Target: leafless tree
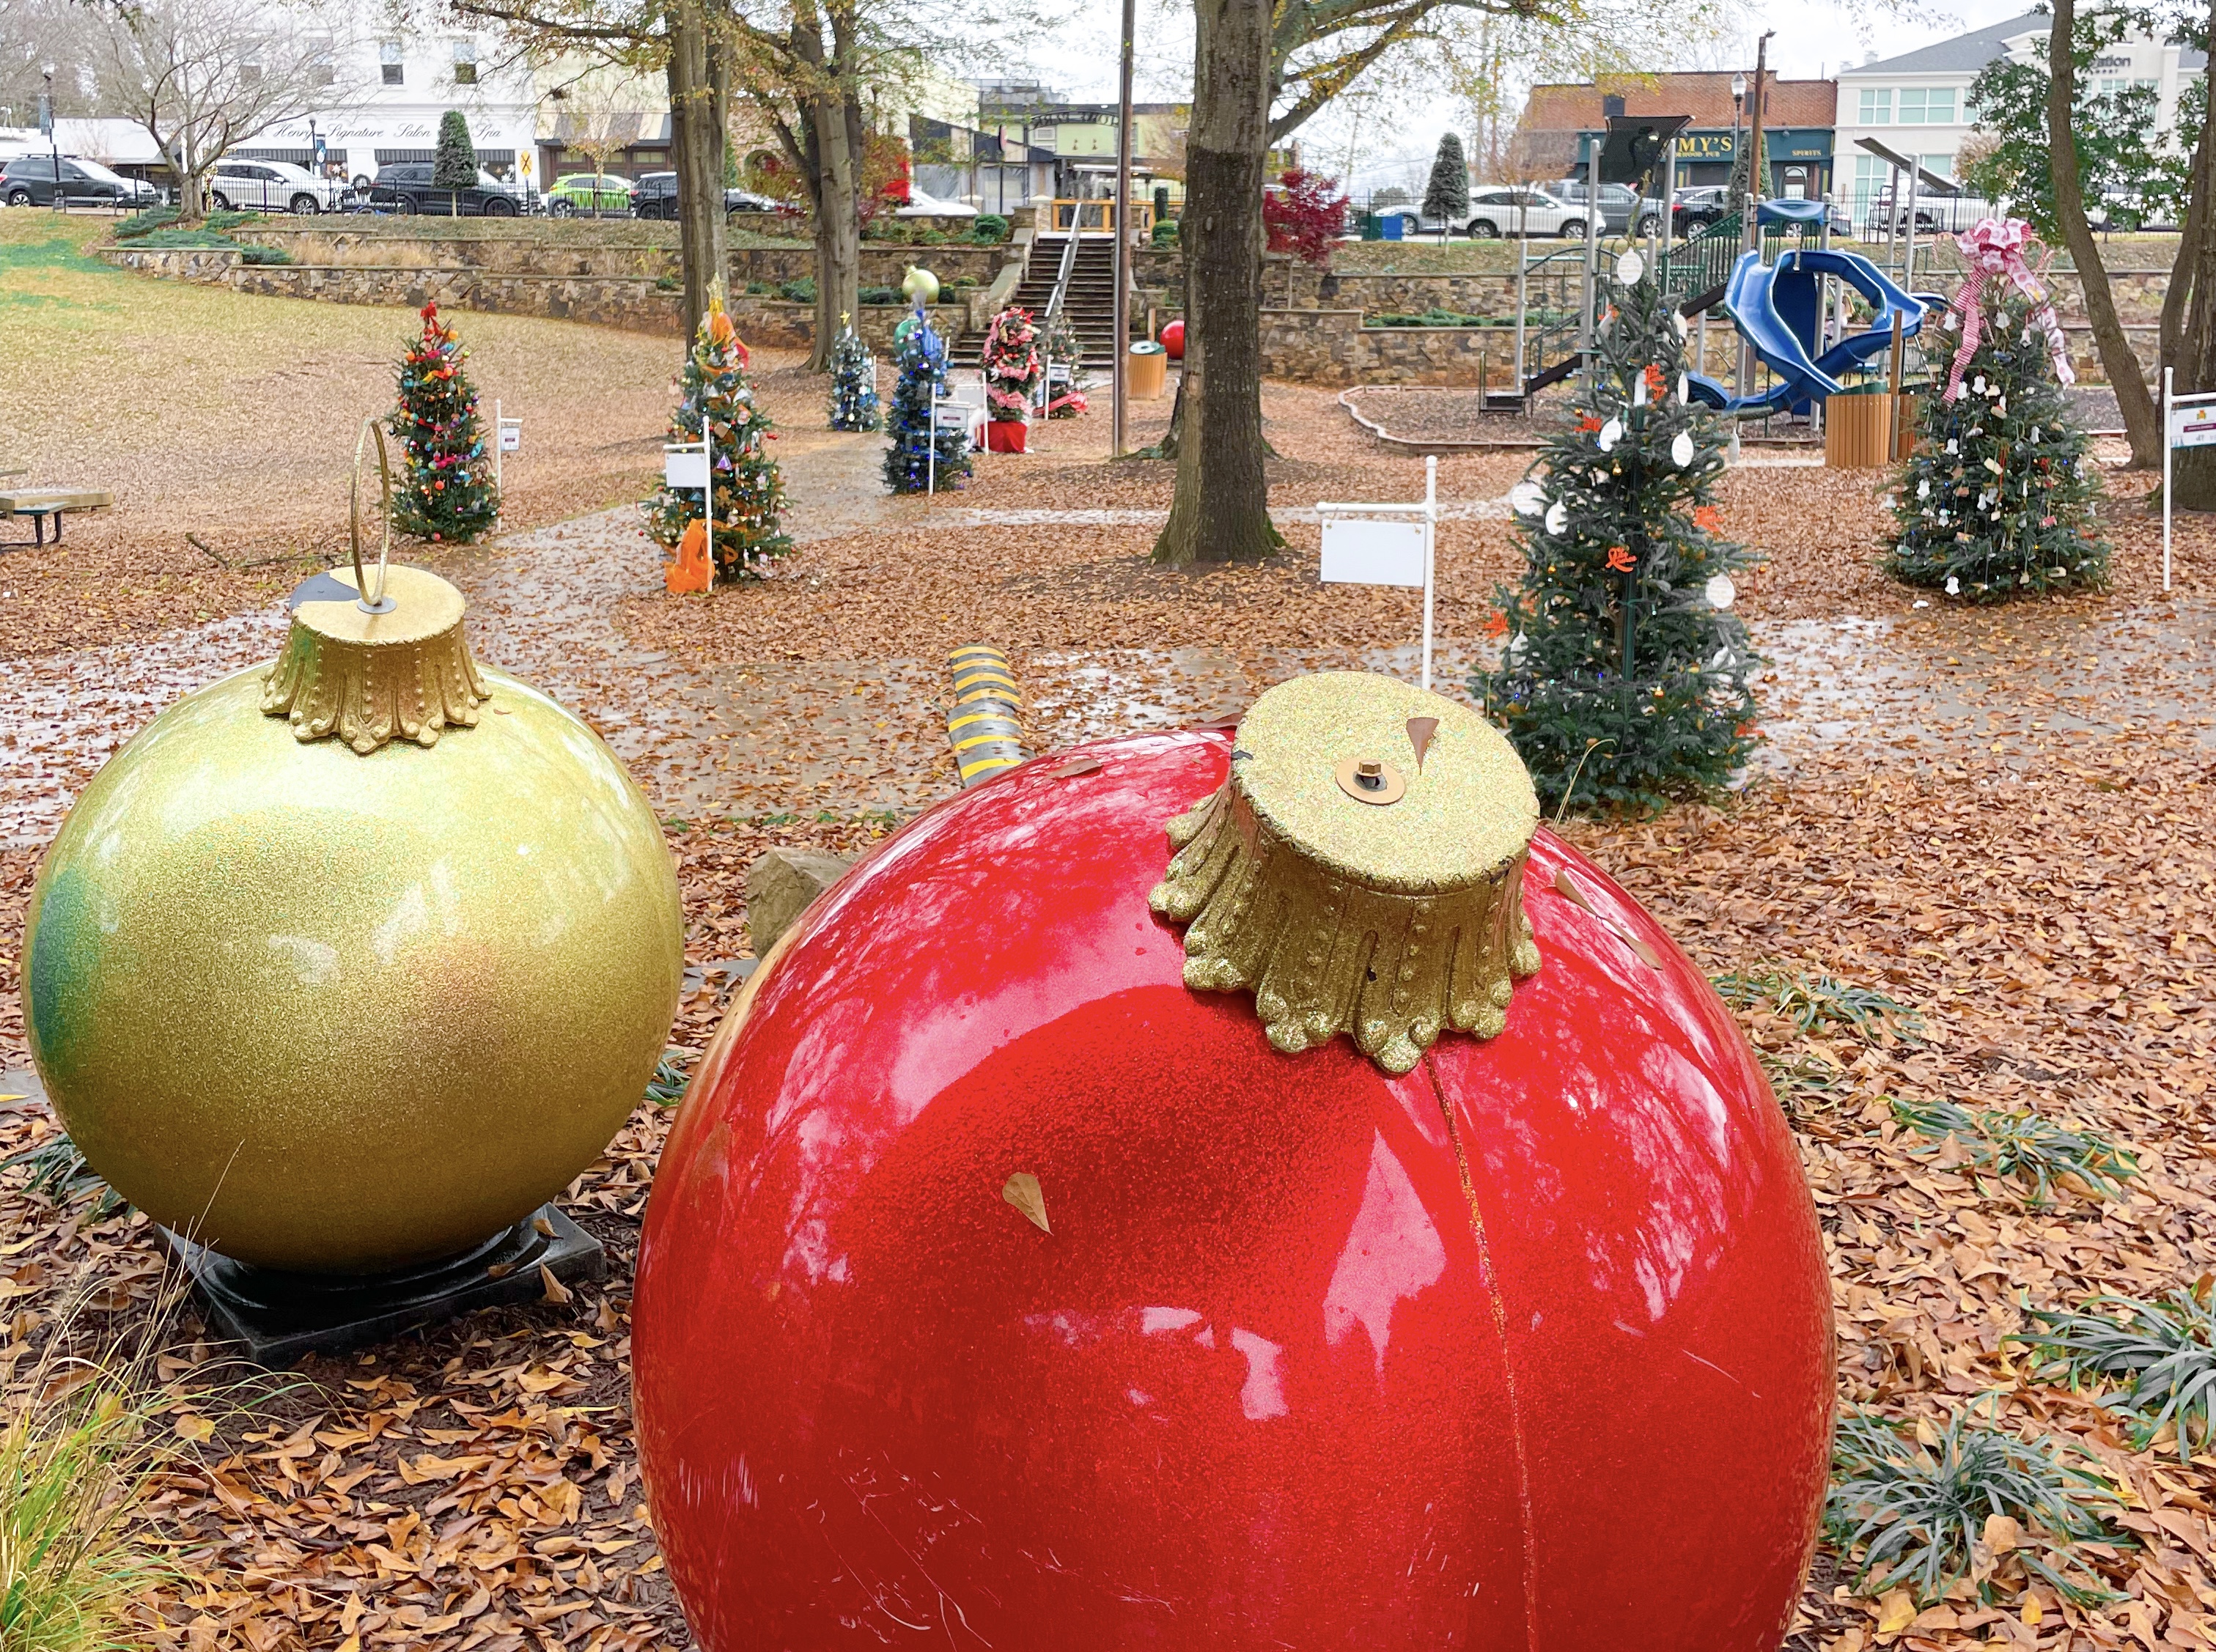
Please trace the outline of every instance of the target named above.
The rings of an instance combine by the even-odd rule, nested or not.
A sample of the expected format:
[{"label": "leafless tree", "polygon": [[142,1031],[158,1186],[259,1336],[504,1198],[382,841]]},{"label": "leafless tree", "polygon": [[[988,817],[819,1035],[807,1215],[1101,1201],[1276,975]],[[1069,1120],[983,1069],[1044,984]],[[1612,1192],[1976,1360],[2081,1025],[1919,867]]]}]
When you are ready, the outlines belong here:
[{"label": "leafless tree", "polygon": [[298,3],[279,9],[257,0],[141,0],[130,6],[102,10],[90,48],[101,103],[138,121],[159,148],[180,185],[183,222],[195,223],[205,214],[206,175],[226,152],[277,125],[315,113],[345,107],[361,89],[348,79],[343,15]]}]

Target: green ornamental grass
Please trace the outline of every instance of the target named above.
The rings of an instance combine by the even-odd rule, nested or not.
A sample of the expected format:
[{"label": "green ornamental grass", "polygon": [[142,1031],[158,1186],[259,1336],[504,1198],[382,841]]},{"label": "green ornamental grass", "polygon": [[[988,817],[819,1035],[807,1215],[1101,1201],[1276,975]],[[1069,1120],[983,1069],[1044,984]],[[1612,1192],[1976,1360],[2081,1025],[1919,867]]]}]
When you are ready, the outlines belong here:
[{"label": "green ornamental grass", "polygon": [[[1834,1444],[1833,1481],[1824,1514],[1828,1538],[1843,1557],[1861,1556],[1855,1587],[1861,1591],[1906,1587],[1925,1606],[1945,1596],[1958,1581],[1973,1575],[1985,1522],[1992,1514],[2015,1520],[2034,1542],[2013,1554],[2028,1575],[2080,1606],[2114,1598],[2068,1551],[2075,1542],[2124,1542],[2108,1527],[2102,1511],[2115,1503],[2114,1490],[2098,1474],[2065,1464],[2045,1442],[2020,1440],[1957,1413],[1929,1447],[1905,1437],[1881,1416],[1850,1413],[1841,1418]],[[1990,1605],[1995,1597],[1989,1575],[1977,1580],[1978,1598]]]},{"label": "green ornamental grass", "polygon": [[[2072,1388],[2103,1385],[2099,1379],[2122,1379],[2123,1389],[2103,1402],[2134,1422],[2133,1449],[2144,1450],[2168,1427],[2174,1427],[2180,1463],[2190,1462],[2194,1448],[2216,1440],[2216,1311],[2193,1293],[2179,1290],[2157,1304],[2115,1295],[2094,1298],[2079,1311],[2031,1309],[2026,1316],[2034,1327],[2015,1337],[2040,1360],[2041,1379],[2066,1380]],[[2092,1311],[2104,1307],[2118,1311],[2119,1317]]]},{"label": "green ornamental grass", "polygon": [[1791,1022],[1805,1035],[1831,1024],[1845,1028],[1865,1038],[1876,1036],[1881,1026],[1889,1025],[1896,1035],[1912,1041],[1921,1035],[1921,1019],[1914,1010],[1873,989],[1842,982],[1826,973],[1792,973],[1773,969],[1718,976],[1712,982],[1727,1002],[1738,1008],[1768,1007]]},{"label": "green ornamental grass", "polygon": [[2053,1184],[2064,1176],[2073,1176],[2095,1196],[2123,1197],[2123,1182],[2139,1172],[2135,1158],[2096,1133],[2061,1125],[2031,1108],[2012,1113],[1996,1109],[1971,1110],[1943,1100],[1912,1103],[1895,1099],[1892,1105],[1898,1121],[1934,1139],[1956,1139],[1978,1169],[2004,1178],[2014,1177],[2028,1188],[2028,1203],[2042,1206],[2052,1201]]}]

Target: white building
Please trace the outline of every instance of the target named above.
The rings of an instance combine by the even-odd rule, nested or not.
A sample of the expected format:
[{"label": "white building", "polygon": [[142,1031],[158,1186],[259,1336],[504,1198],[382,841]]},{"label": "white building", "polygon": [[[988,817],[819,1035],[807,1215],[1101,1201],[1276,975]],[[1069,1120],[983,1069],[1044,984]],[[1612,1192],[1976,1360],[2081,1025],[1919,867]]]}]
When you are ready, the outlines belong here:
[{"label": "white building", "polygon": [[[320,143],[323,165],[352,180],[367,181],[383,163],[434,159],[438,127],[447,109],[464,113],[483,169],[535,185],[533,147],[539,103],[529,65],[498,57],[491,40],[459,31],[409,37],[370,34],[332,46],[332,103],[307,118],[280,123],[232,148],[234,157],[287,161],[313,168]],[[56,121],[59,149],[137,175],[163,169],[163,162],[151,137],[132,120],[108,116]]]},{"label": "white building", "polygon": [[[1833,150],[1840,198],[1861,222],[1891,180],[1889,164],[1859,147],[1858,138],[1871,137],[1936,174],[1958,176],[1958,157],[1976,121],[1968,91],[1980,71],[2001,57],[2043,64],[2052,19],[2047,13],[2027,14],[1890,58],[1871,61],[1840,71]],[[2142,84],[2157,89],[2160,101],[2158,130],[2168,130],[2174,120],[2181,87],[2206,71],[2204,53],[2151,40],[2133,39],[2108,48],[2096,60],[2089,76],[2094,92],[2108,93]]]}]

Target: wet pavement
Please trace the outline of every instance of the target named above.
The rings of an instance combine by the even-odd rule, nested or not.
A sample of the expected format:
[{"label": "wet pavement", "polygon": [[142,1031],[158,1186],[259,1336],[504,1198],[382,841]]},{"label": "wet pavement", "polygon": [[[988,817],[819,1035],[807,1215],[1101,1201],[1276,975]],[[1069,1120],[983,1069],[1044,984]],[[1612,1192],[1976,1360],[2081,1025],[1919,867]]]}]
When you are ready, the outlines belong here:
[{"label": "wet pavement", "polygon": [[[482,659],[520,674],[581,711],[631,767],[665,817],[913,811],[952,789],[942,723],[943,661],[921,657],[698,666],[632,645],[617,628],[621,603],[660,590],[662,557],[630,506],[497,540],[441,564],[470,599],[472,644]],[[2162,726],[2180,727],[2204,748],[2216,745],[2216,605],[2182,598],[2125,611],[2086,602],[1976,612],[1936,608],[1904,618],[1757,622],[1767,770],[1788,772],[1812,757],[1859,746],[1906,765],[1940,765],[1973,748],[2029,767],[2053,742],[2124,738]],[[98,766],[154,714],[191,688],[274,656],[286,622],[275,609],[179,629],[152,641],[0,663],[0,842],[42,843]],[[1416,677],[1414,638],[1396,648],[1375,650],[1194,648],[1044,652],[1017,663],[1031,699],[1027,719],[1042,747],[1234,714],[1271,683],[1308,670],[1355,666]],[[803,541],[892,525],[917,531],[1147,518],[1148,512],[990,511],[883,494],[877,440],[803,434],[780,452],[797,506],[788,526]],[[1491,659],[1491,645],[1446,636],[1434,655],[1435,685],[1466,699],[1468,678]],[[1443,515],[1505,513],[1505,500],[1450,501]]]}]

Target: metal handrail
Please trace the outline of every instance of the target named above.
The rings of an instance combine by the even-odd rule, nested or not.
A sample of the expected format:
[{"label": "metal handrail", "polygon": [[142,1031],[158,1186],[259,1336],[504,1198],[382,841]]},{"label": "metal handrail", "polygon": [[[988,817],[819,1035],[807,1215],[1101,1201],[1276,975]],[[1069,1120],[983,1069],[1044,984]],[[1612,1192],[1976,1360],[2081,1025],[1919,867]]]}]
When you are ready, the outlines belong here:
[{"label": "metal handrail", "polygon": [[1744,247],[1744,219],[1741,214],[1729,214],[1677,244],[1663,261],[1662,286],[1665,294],[1706,292],[1726,283]]},{"label": "metal handrail", "polygon": [[1050,322],[1059,316],[1063,307],[1073,275],[1079,242],[1078,235],[1073,230],[1067,235],[1056,279],[1047,304],[1045,314],[1046,320]]}]

